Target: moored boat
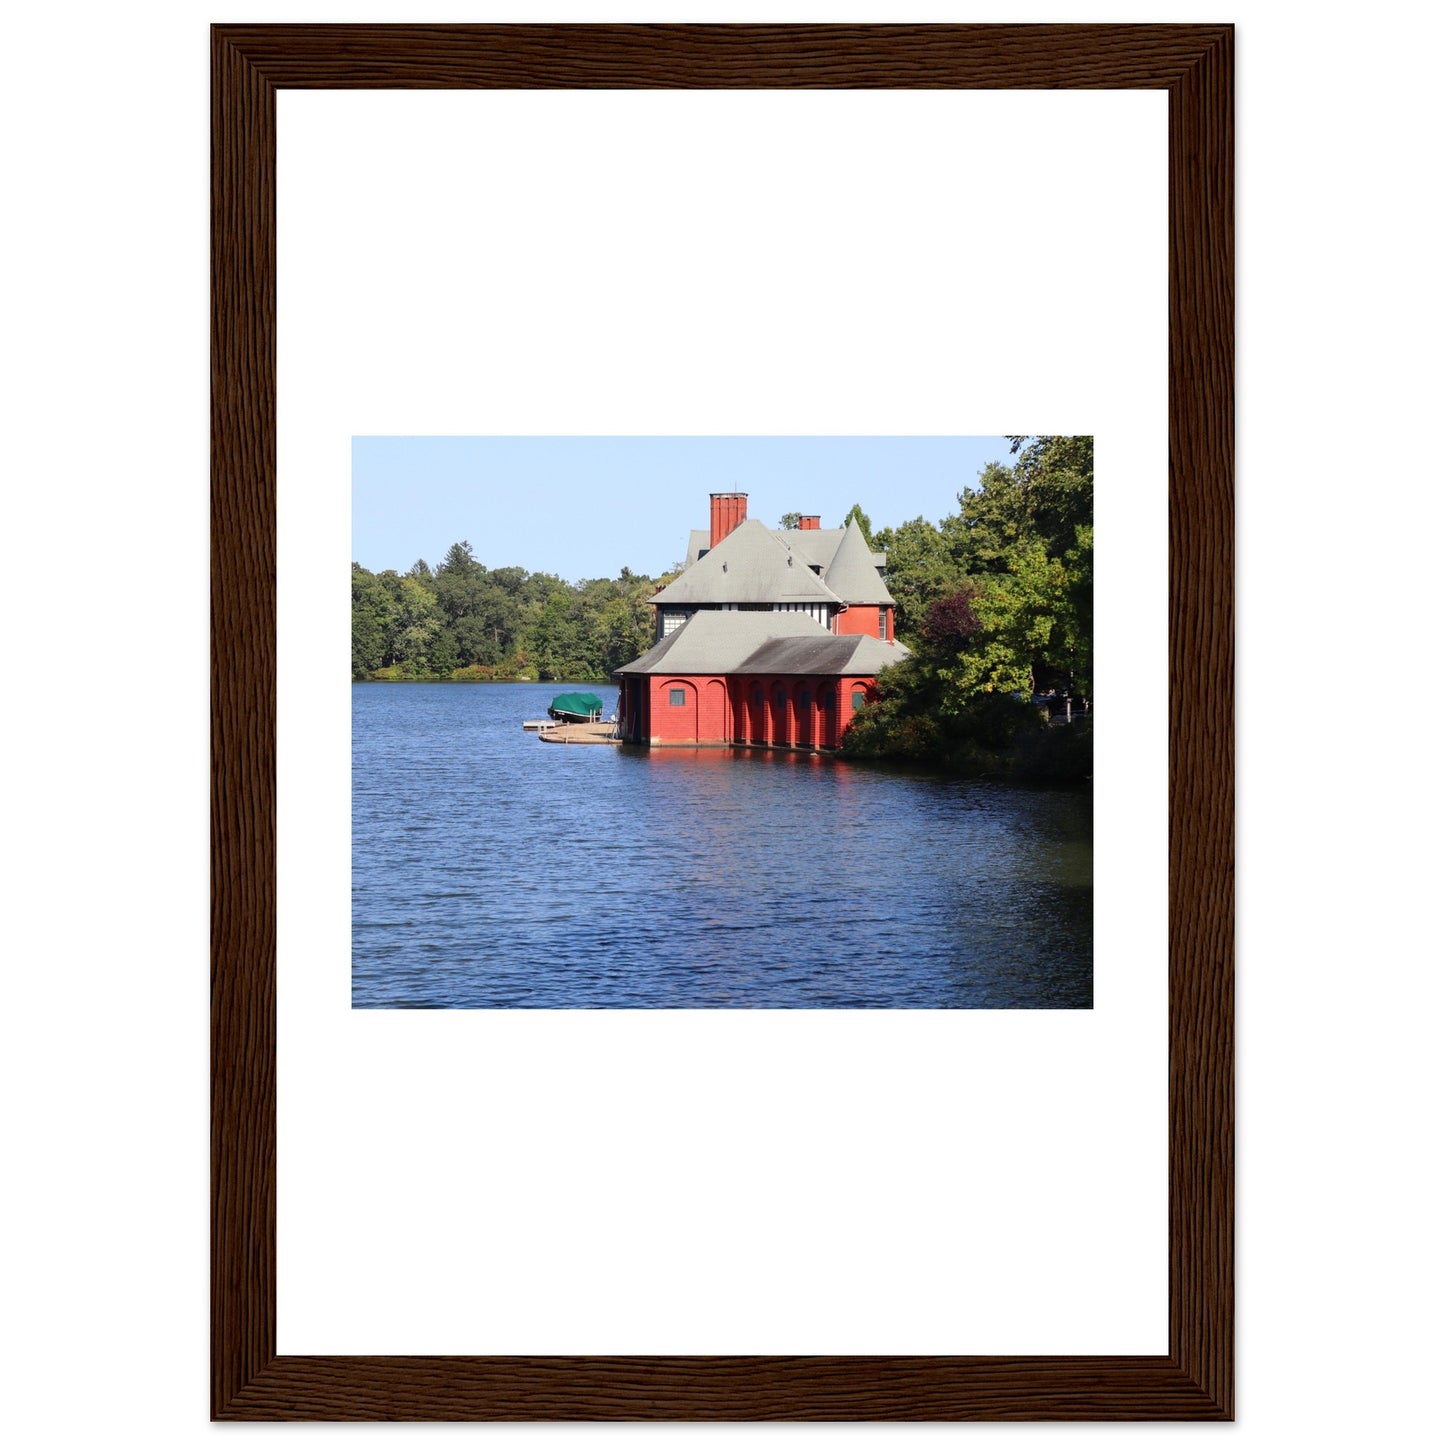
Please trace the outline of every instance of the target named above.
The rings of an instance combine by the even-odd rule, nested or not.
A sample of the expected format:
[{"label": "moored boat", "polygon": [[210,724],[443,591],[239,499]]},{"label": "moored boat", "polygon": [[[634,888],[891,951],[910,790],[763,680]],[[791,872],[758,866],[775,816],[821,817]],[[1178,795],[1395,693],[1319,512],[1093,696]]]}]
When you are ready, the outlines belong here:
[{"label": "moored boat", "polygon": [[563,693],[555,697],[547,710],[549,717],[558,722],[595,722],[601,719],[603,700],[592,693],[585,692]]}]

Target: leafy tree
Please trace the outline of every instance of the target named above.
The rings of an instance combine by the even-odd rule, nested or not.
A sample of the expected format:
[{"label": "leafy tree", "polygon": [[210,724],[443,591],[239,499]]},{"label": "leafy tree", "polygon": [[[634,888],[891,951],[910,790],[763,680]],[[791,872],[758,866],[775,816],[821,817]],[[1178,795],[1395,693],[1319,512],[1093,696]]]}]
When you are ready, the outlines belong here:
[{"label": "leafy tree", "polygon": [[501,662],[503,654],[500,637],[500,629],[483,616],[470,615],[459,618],[451,629],[456,644],[460,667],[477,666],[494,667]]},{"label": "leafy tree", "polygon": [[895,528],[884,529],[877,534],[875,545],[887,555],[886,579],[889,590],[895,601],[895,634],[910,644],[915,638],[929,606],[933,601],[958,588],[965,581],[965,573],[950,549],[940,529],[920,516]]},{"label": "leafy tree", "polygon": [[888,554],[888,583],[898,605],[898,630],[914,649],[911,657],[881,675],[874,700],[859,713],[845,736],[845,749],[859,756],[900,756],[939,761],[964,769],[987,768],[990,756],[1050,757],[1055,776],[1086,776],[1093,766],[1087,730],[1056,747],[1036,736],[1043,722],[1029,701],[1041,678],[1065,682],[1076,694],[1088,695],[1092,676],[1093,445],[1091,437],[1013,437],[1014,464],[992,463],[981,471],[976,485],[959,494],[959,510],[934,527],[921,518],[878,534]]},{"label": "leafy tree", "polygon": [[481,574],[484,570],[475,559],[470,543],[464,540],[453,544],[448,550],[444,559],[437,569],[436,576],[472,576]]},{"label": "leafy tree", "polygon": [[393,661],[406,676],[427,676],[430,649],[442,625],[441,609],[434,594],[419,580],[414,570],[400,580],[400,586],[398,630],[392,647]]},{"label": "leafy tree", "polygon": [[931,646],[944,650],[956,651],[967,645],[970,639],[981,630],[983,625],[973,606],[978,591],[974,586],[968,585],[931,603],[926,614],[922,630],[924,637]]},{"label": "leafy tree", "polygon": [[862,534],[870,549],[874,548],[874,543],[870,520],[866,514],[862,511],[861,504],[855,503],[844,517],[841,526],[846,528],[850,521],[856,522]]},{"label": "leafy tree", "polygon": [[439,676],[448,676],[461,665],[457,639],[451,627],[441,626],[431,641],[427,655],[428,667],[432,674]]},{"label": "leafy tree", "polygon": [[969,601],[980,627],[957,648],[950,641],[936,649],[932,658],[941,679],[949,685],[940,701],[945,711],[958,711],[979,693],[1033,693],[1036,666],[1047,654],[1066,580],[1062,564],[1048,558],[1041,543],[1034,541],[1018,546],[1006,574],[990,574],[979,580]]},{"label": "leafy tree", "polygon": [[378,578],[368,570],[352,562],[352,678],[364,679],[387,663],[390,642],[400,614],[393,598]]},{"label": "leafy tree", "polygon": [[955,564],[969,575],[1006,572],[1011,551],[1030,531],[1027,507],[1013,470],[1000,463],[989,463],[980,474],[976,487],[959,494],[959,512],[942,523],[941,532]]},{"label": "leafy tree", "polygon": [[800,528],[802,513],[795,511],[784,513],[779,522],[779,528],[787,530],[795,530]]},{"label": "leafy tree", "polygon": [[1093,527],[1093,437],[1045,436],[1029,438],[1010,438],[1018,458],[1013,469],[1018,489],[1027,511],[1029,531],[1043,541],[1049,556],[1062,557],[1075,546],[1079,527]]}]

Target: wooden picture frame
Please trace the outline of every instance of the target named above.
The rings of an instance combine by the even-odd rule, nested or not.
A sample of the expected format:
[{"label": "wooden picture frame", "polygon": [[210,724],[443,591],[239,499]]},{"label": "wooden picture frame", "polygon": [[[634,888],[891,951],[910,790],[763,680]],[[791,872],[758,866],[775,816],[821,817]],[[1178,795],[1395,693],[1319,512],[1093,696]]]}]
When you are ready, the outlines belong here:
[{"label": "wooden picture frame", "polygon": [[[212,29],[212,1418],[219,1420],[1183,1420],[1233,1418],[1233,255],[1232,255],[1232,27],[1151,25],[1041,26],[217,26]],[[558,1357],[278,1356],[276,1351],[276,92],[282,88],[1159,88],[1169,93],[1169,1353],[1157,1356]]]}]

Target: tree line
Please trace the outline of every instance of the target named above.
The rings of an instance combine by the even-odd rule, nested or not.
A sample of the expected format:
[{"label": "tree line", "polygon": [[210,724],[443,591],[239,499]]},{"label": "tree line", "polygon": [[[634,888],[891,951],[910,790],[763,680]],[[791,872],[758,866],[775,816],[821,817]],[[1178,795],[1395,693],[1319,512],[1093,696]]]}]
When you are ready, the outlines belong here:
[{"label": "tree line", "polygon": [[662,581],[623,570],[617,579],[596,579],[570,584],[554,575],[512,567],[489,569],[476,559],[468,541],[454,543],[435,569],[420,559],[404,574],[389,569],[376,574],[352,562],[352,677],[357,680],[542,680],[609,681],[613,670],[636,658],[653,643],[653,614],[649,601]]},{"label": "tree line", "polygon": [[976,488],[959,492],[957,511],[935,524],[921,517],[873,534],[874,545],[887,553],[887,580],[896,604],[895,631],[913,655],[880,675],[875,699],[856,716],[845,738],[844,752],[857,757],[900,757],[945,764],[958,771],[990,770],[1004,764],[1056,778],[1086,777],[1093,771],[1089,722],[1048,734],[1040,694],[1069,695],[1072,708],[1085,709],[1092,693],[1093,570],[1093,437],[1060,436],[1010,437],[1012,464],[992,463],[981,472]]}]

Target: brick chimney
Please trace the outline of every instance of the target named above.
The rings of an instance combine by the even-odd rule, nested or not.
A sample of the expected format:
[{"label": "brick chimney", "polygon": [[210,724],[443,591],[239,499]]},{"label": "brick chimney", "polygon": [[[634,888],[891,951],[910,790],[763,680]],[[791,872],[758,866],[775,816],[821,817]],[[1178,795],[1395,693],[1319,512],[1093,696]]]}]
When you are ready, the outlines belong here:
[{"label": "brick chimney", "polygon": [[801,530],[820,530],[820,515],[804,515],[800,517],[799,526]]},{"label": "brick chimney", "polygon": [[747,494],[738,492],[710,493],[711,503],[710,536],[709,549],[714,548],[742,522],[747,518]]}]

